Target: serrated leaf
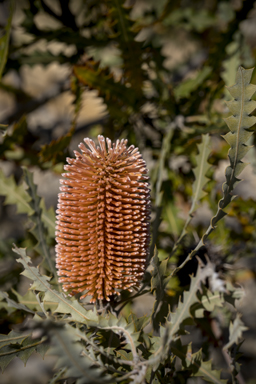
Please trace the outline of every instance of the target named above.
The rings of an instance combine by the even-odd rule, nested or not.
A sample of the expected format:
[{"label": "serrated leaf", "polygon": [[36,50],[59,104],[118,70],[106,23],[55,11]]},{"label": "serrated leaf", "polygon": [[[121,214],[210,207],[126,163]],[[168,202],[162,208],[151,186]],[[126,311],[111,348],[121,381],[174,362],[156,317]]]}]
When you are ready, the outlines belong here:
[{"label": "serrated leaf", "polygon": [[248,330],[248,327],[245,326],[241,319],[241,315],[237,313],[235,321],[230,323],[229,332],[229,341],[223,348],[223,350],[226,350],[231,347],[234,343],[238,344],[241,338],[244,331]]},{"label": "serrated leaf", "polygon": [[202,360],[203,356],[202,355],[202,350],[197,351],[196,353],[192,354],[192,344],[186,345],[182,345],[180,340],[176,340],[171,346],[171,351],[176,355],[182,360],[182,370],[188,370],[192,371],[191,376],[201,377],[205,380],[211,383],[218,384],[224,384],[228,381],[220,378],[221,371],[213,370],[211,361],[206,362]]},{"label": "serrated leaf", "polygon": [[[227,60],[223,61],[223,72],[221,73],[221,77],[222,77],[226,85],[227,86],[231,86],[235,81],[236,77],[237,69],[241,63],[241,57],[240,46],[238,42],[237,41],[233,41],[227,45],[226,50],[228,56]],[[231,98],[227,88],[224,94],[228,94],[227,95],[229,101]]]},{"label": "serrated leaf", "polygon": [[231,194],[236,185],[241,181],[237,178],[246,165],[242,160],[251,147],[246,144],[253,133],[250,129],[256,122],[256,116],[249,116],[254,110],[256,106],[256,101],[250,100],[256,91],[256,85],[250,83],[253,69],[246,70],[240,66],[237,72],[236,84],[228,88],[229,91],[234,100],[227,103],[230,110],[233,115],[226,119],[225,120],[230,130],[224,137],[224,138],[231,147],[228,154],[230,165],[227,167],[225,172],[226,180],[222,186],[223,196],[219,202],[217,212],[211,220],[211,222],[207,230],[202,237],[196,247],[187,257],[183,263],[172,272],[172,276],[185,266],[190,259],[195,255],[201,247],[205,245],[205,241],[215,228],[217,223],[227,214],[224,210],[235,197]]},{"label": "serrated leaf", "polygon": [[128,104],[133,105],[133,102],[137,95],[133,92],[129,92],[130,90],[120,83],[114,81],[113,74],[110,73],[107,68],[103,69],[99,67],[98,63],[91,61],[85,66],[74,66],[74,75],[78,78],[81,83],[99,91],[99,95],[104,96],[107,100],[111,97],[125,101]]},{"label": "serrated leaf", "polygon": [[[25,306],[31,310],[35,310],[40,311],[41,309],[37,299],[34,292],[30,290],[27,291],[25,295],[21,295],[13,289],[12,290],[12,291],[15,295],[17,297],[17,301],[18,301],[20,305],[24,305]],[[58,303],[51,302],[47,302],[45,299],[44,304],[44,308],[47,312],[47,310],[51,310],[51,312],[55,312],[56,309],[58,305]]]},{"label": "serrated leaf", "polygon": [[15,4],[14,0],[11,0],[9,4],[9,10],[10,8],[9,16],[7,21],[7,25],[5,27],[5,32],[1,38],[0,39],[0,80],[1,80],[3,72],[7,59],[9,43],[11,28],[13,14],[15,6]]},{"label": "serrated leaf", "polygon": [[211,383],[216,384],[226,384],[228,380],[224,380],[220,378],[220,377],[222,370],[216,370],[212,369],[212,362],[211,360],[206,362],[202,361],[201,361],[200,365],[194,360],[193,364],[196,365],[197,369],[197,371],[191,375],[197,377],[201,377],[205,380]]},{"label": "serrated leaf", "polygon": [[[17,186],[13,175],[6,177],[1,169],[0,171],[0,194],[5,196],[5,200],[4,204],[16,205],[17,209],[17,213],[26,213],[29,217],[33,212],[32,206],[31,208],[30,203],[31,198],[27,192],[24,182]],[[48,234],[51,238],[55,238],[55,214],[53,208],[47,210],[45,206],[45,202],[42,198],[40,202],[40,207],[42,210],[42,220],[48,230]]]},{"label": "serrated leaf", "polygon": [[111,8],[109,15],[111,19],[112,23],[112,27],[114,30],[112,35],[112,39],[118,42],[118,46],[121,53],[123,64],[123,69],[124,73],[123,78],[127,80],[131,85],[134,90],[142,97],[143,82],[145,79],[144,73],[142,68],[143,60],[142,61],[143,48],[144,48],[142,43],[136,40],[136,33],[132,31],[132,29],[134,22],[130,18],[130,7],[127,6],[125,1],[107,0]]},{"label": "serrated leaf", "polygon": [[118,350],[120,351],[116,351],[118,357],[119,356],[121,359],[131,361],[133,360],[133,356],[131,352],[129,353],[127,353],[127,352],[123,350]]},{"label": "serrated leaf", "polygon": [[140,106],[136,103],[137,99],[137,95],[135,90],[131,88],[127,88],[124,84],[115,81],[111,72],[108,68],[100,68],[98,63],[89,59],[84,66],[74,66],[74,74],[81,83],[87,86],[91,89],[96,89],[101,97],[103,97],[106,104],[108,108],[109,114],[113,115],[114,119],[123,118],[126,110],[129,110],[128,114],[130,114],[132,108],[137,108]]},{"label": "serrated leaf", "polygon": [[[224,302],[225,302],[224,298],[223,293],[217,292],[213,292],[213,293],[209,290],[207,290],[205,294],[201,297],[200,302],[193,307],[193,310],[196,318],[200,318],[204,317],[204,311],[212,312],[216,306],[218,307],[222,307]],[[199,307],[203,306],[203,308]]]},{"label": "serrated leaf", "polygon": [[0,290],[1,296],[1,297],[5,299],[7,303],[8,307],[21,310],[27,312],[34,314],[34,311],[33,311],[23,304],[21,303],[15,302],[14,300],[10,299],[8,294],[5,292],[1,292]]},{"label": "serrated leaf", "polygon": [[[37,348],[45,342],[45,338],[38,340],[33,339],[28,335],[24,335],[20,334],[20,339],[17,333],[12,332],[7,336],[12,336],[8,338],[5,334],[0,336],[6,336],[5,341],[9,341],[8,345],[5,344],[0,350],[0,366],[3,372],[10,362],[17,356],[26,364],[28,359],[34,351],[37,351]],[[48,348],[46,345],[44,349]]]},{"label": "serrated leaf", "polygon": [[185,291],[183,295],[183,302],[179,301],[176,311],[170,315],[172,321],[167,322],[168,330],[168,342],[170,343],[173,337],[179,330],[181,326],[183,321],[191,317],[190,307],[199,300],[197,294],[198,289],[200,288],[201,282],[205,281],[206,278],[210,276],[212,272],[212,268],[206,265],[203,269],[199,266],[195,277],[191,277],[190,287],[189,291]]},{"label": "serrated leaf", "polygon": [[256,107],[256,102],[250,99],[256,91],[256,85],[250,84],[253,69],[246,70],[240,66],[237,72],[236,84],[227,88],[234,99],[235,100],[227,102],[228,107],[233,115],[225,119],[230,131],[223,137],[231,147],[228,154],[230,164],[225,171],[226,181],[222,186],[223,196],[218,205],[218,210],[215,216],[212,218],[210,226],[202,239],[203,243],[215,227],[218,221],[223,218],[226,214],[224,210],[232,200],[234,197],[231,193],[240,180],[238,177],[247,164],[243,163],[242,160],[246,153],[249,151],[250,147],[246,144],[253,133],[247,129],[251,128],[256,122],[256,117],[250,115]]},{"label": "serrated leaf", "polygon": [[54,164],[65,158],[67,153],[67,149],[70,143],[72,138],[75,131],[75,127],[71,127],[71,129],[64,135],[56,140],[53,140],[50,144],[44,145],[43,145],[39,154],[41,164],[45,162],[50,161]]},{"label": "serrated leaf", "polygon": [[23,342],[29,335],[23,334],[19,333],[21,332],[16,332],[12,330],[8,335],[2,334],[0,334],[0,349],[5,346],[9,345],[10,344],[22,344]]},{"label": "serrated leaf", "polygon": [[24,179],[28,187],[27,193],[30,197],[29,204],[33,211],[30,214],[30,218],[34,224],[33,228],[30,231],[38,242],[35,248],[36,251],[44,258],[47,263],[49,270],[55,277],[57,282],[57,274],[50,254],[50,250],[46,241],[47,232],[42,220],[42,210],[40,207],[41,198],[37,194],[37,187],[33,181],[33,174],[27,170],[24,166],[23,170],[24,174]]},{"label": "serrated leaf", "polygon": [[151,280],[151,292],[155,292],[156,300],[154,304],[153,310],[153,314],[152,314],[154,317],[160,305],[164,298],[165,292],[169,279],[169,277],[166,277],[167,267],[168,263],[168,259],[161,261],[160,260],[158,256],[157,248],[155,247],[154,255],[152,259],[151,260],[151,265],[153,266],[153,270],[151,272],[152,277]]},{"label": "serrated leaf", "polygon": [[25,190],[24,185],[22,184],[18,186],[15,181],[13,175],[7,178],[4,174],[2,170],[0,170],[0,194],[4,196],[5,196],[5,204],[13,204],[17,206],[17,213],[26,213],[30,215],[33,211],[29,204],[30,197],[29,196]]},{"label": "serrated leaf", "polygon": [[128,318],[128,322],[131,323],[131,321],[134,325],[135,332],[138,332],[142,330],[150,321],[150,317],[145,315],[143,317],[137,318],[134,313],[131,313]]},{"label": "serrated leaf", "polygon": [[170,343],[175,339],[175,337],[183,327],[183,322],[188,319],[192,318],[191,309],[192,306],[199,301],[197,294],[197,292],[200,288],[201,284],[207,277],[211,275],[212,271],[211,266],[207,266],[203,268],[199,266],[195,277],[191,277],[190,287],[189,291],[185,291],[183,295],[183,302],[180,298],[177,308],[175,312],[170,314],[170,321],[166,321],[166,327],[162,328],[161,337],[161,341],[158,349],[154,351],[154,356],[149,359],[149,364],[152,364],[155,371],[159,365],[166,357],[168,353]]},{"label": "serrated leaf", "polygon": [[98,384],[111,382],[110,378],[105,371],[101,368],[92,368],[92,363],[91,361],[84,352],[84,346],[80,343],[76,341],[78,339],[75,337],[75,329],[71,327],[67,327],[65,328],[55,328],[49,331],[51,342],[51,347],[49,351],[49,355],[53,355],[58,357],[57,363],[55,367],[56,369],[65,368],[67,369],[64,374],[64,377],[73,377],[78,379],[77,383],[83,384],[87,383],[89,384],[98,383]]},{"label": "serrated leaf", "polygon": [[65,297],[63,293],[60,293],[53,289],[49,283],[50,277],[46,276],[42,276],[39,272],[38,268],[31,266],[31,262],[30,258],[26,254],[25,249],[17,248],[16,245],[13,251],[22,257],[16,261],[20,262],[24,267],[24,271],[22,274],[32,280],[33,282],[31,289],[36,290],[34,291],[44,292],[44,297],[43,301],[57,303],[58,307],[56,308],[55,313],[61,313],[70,314],[69,320],[85,323],[90,320],[96,322],[98,321],[98,317],[94,312],[85,310],[78,302],[77,300],[70,300]]}]

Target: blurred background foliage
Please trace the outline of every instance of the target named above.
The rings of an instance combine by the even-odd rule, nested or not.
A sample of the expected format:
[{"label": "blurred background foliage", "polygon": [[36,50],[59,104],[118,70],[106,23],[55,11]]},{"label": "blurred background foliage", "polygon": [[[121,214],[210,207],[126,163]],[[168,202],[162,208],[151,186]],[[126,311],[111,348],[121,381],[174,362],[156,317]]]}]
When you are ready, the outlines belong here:
[{"label": "blurred background foliage", "polygon": [[[2,131],[0,149],[1,160],[0,187],[1,200],[0,247],[0,278],[1,290],[8,291],[10,296],[25,294],[27,284],[20,274],[21,266],[16,263],[11,243],[26,247],[35,264],[40,263],[40,251],[35,247],[38,240],[31,221],[27,220],[31,203],[24,183],[22,167],[27,167],[33,172],[39,195],[44,198],[38,200],[46,230],[50,256],[54,261],[54,219],[60,175],[67,156],[73,156],[73,151],[84,137],[96,138],[99,133],[112,139],[125,138],[140,148],[150,171],[152,195],[152,248],[157,245],[160,259],[170,255],[189,215],[196,158],[203,134],[211,133],[210,154],[204,195],[188,226],[188,233],[171,259],[170,267],[181,263],[205,231],[220,199],[229,146],[220,136],[229,131],[222,118],[229,114],[225,103],[230,97],[224,86],[234,84],[238,65],[248,68],[255,66],[256,56],[256,2],[252,0],[219,1],[215,0],[71,0],[28,0],[12,1],[0,1],[0,25],[2,29],[0,44],[1,59],[6,61],[0,84],[0,120]],[[239,196],[228,209],[229,216],[221,221],[200,256],[204,258],[206,253],[217,270],[227,282],[243,284],[246,294],[240,309],[244,316],[244,323],[251,328],[242,347],[242,374],[247,383],[254,383],[256,348],[252,341],[256,335],[255,272],[256,162],[254,149],[246,156],[250,164],[243,173],[244,182],[237,187],[236,192]],[[166,291],[165,304],[173,305],[190,281],[189,274],[195,272],[197,264],[196,258],[186,265],[175,278],[171,280]],[[6,333],[24,321],[24,313],[20,310],[12,312],[2,303],[0,321],[1,333]],[[48,363],[43,378],[47,381],[47,370],[53,367]],[[147,309],[137,303],[137,309],[146,313]],[[222,342],[213,335],[215,345]],[[256,84],[256,70],[251,82]],[[12,375],[7,370],[6,383]]]}]

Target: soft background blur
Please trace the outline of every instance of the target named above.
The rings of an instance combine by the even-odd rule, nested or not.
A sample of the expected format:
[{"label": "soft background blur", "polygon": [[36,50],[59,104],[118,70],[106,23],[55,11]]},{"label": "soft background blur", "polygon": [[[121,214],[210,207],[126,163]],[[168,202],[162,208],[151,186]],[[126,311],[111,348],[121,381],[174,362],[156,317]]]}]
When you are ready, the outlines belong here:
[{"label": "soft background blur", "polygon": [[[249,0],[218,1],[214,0],[137,0],[124,1],[73,0],[67,1],[50,0],[18,1],[15,5],[13,17],[8,58],[0,86],[0,123],[9,125],[7,133],[1,137],[0,151],[1,183],[6,183],[6,177],[13,175],[18,186],[22,181],[22,166],[27,166],[34,174],[34,181],[38,186],[38,195],[44,198],[49,213],[53,218],[57,202],[60,176],[65,160],[85,137],[96,138],[99,133],[112,139],[125,138],[139,147],[150,169],[153,207],[152,226],[157,221],[157,245],[162,256],[168,254],[180,233],[190,207],[191,186],[194,178],[192,169],[201,135],[209,132],[212,136],[212,148],[210,181],[205,188],[209,193],[203,200],[192,222],[191,233],[186,239],[180,257],[187,254],[207,226],[219,200],[227,161],[228,145],[219,137],[228,131],[222,117],[228,112],[224,101],[230,98],[223,84],[234,85],[236,72],[239,65],[250,68],[256,65],[256,2]],[[216,267],[224,272],[231,282],[242,284],[246,294],[240,305],[244,323],[250,328],[245,334],[245,341],[241,349],[242,375],[245,383],[256,384],[256,300],[255,218],[256,214],[256,159],[254,148],[246,159],[251,163],[242,174],[244,181],[237,188],[238,199],[233,203],[228,216],[220,225],[210,240],[208,252],[215,256]],[[29,231],[31,227],[25,214],[17,214],[17,207],[6,200],[7,194],[3,193],[0,211],[0,288],[12,294],[11,288],[23,295],[29,283],[20,274],[21,270],[11,250],[13,242],[22,247],[31,247],[36,242]],[[34,352],[25,369],[18,357],[12,361],[1,378],[1,383],[46,383],[53,375],[54,358],[46,356],[44,360]],[[7,333],[23,322],[26,316],[20,310],[10,314],[2,305],[0,320],[1,333]],[[0,27],[4,29],[10,14],[11,1],[0,1]],[[134,310],[142,314],[147,312],[152,304],[152,295],[133,306]],[[170,296],[187,284],[180,275],[170,288]],[[158,198],[164,210],[159,215]],[[222,364],[223,357],[217,353],[215,357]],[[31,255],[37,261],[39,256],[32,250]],[[256,84],[256,71],[251,81]],[[54,245],[54,234],[51,239],[52,250]],[[183,273],[190,274],[193,266]],[[231,263],[233,268],[225,269]]]}]

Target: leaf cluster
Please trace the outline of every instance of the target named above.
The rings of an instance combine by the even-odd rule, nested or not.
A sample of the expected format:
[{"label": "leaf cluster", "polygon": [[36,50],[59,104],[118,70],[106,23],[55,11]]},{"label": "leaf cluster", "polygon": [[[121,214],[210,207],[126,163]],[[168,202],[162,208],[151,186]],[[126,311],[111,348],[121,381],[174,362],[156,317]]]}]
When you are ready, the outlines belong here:
[{"label": "leaf cluster", "polygon": [[[251,267],[255,259],[255,227],[256,209],[255,198],[234,200],[239,179],[249,157],[254,172],[255,162],[249,151],[254,141],[256,76],[252,69],[244,69],[255,65],[255,50],[242,25],[247,24],[256,1],[246,0],[238,8],[232,2],[172,1],[131,2],[114,0],[62,1],[29,0],[26,4],[10,1],[8,15],[0,40],[0,93],[11,99],[13,108],[8,109],[1,122],[0,154],[1,158],[0,188],[3,204],[1,213],[3,235],[0,239],[0,261],[4,271],[0,273],[0,308],[2,328],[0,338],[0,365],[3,372],[16,356],[26,363],[33,352],[55,356],[57,363],[49,383],[160,383],[187,383],[198,377],[210,383],[241,383],[241,373],[246,376],[246,365],[240,369],[241,341],[249,325],[238,309],[238,303],[245,291],[237,284],[256,277],[255,267]],[[152,237],[148,268],[138,290],[122,292],[109,303],[103,301],[92,305],[88,301],[66,296],[59,285],[54,260],[55,214],[47,199],[41,198],[34,176],[39,172],[56,176],[61,173],[66,156],[72,156],[73,143],[87,136],[94,137],[101,134],[112,139],[125,138],[140,148],[149,168],[152,193]],[[23,73],[39,69],[45,74],[55,66],[67,74],[59,80],[51,79],[45,92],[38,94],[23,84]],[[91,122],[81,117],[88,113],[85,102],[90,95],[105,105],[105,111]],[[57,113],[48,116],[49,107],[66,96],[70,97],[71,116],[63,118]],[[219,164],[228,162],[221,188],[216,181]],[[20,290],[25,277],[29,287],[26,292]],[[234,220],[236,225],[228,225],[227,214]],[[144,305],[148,299],[151,305],[148,311]],[[19,81],[8,81],[14,75]],[[47,188],[49,193],[53,187],[50,182]],[[29,83],[35,86],[32,75]]]}]

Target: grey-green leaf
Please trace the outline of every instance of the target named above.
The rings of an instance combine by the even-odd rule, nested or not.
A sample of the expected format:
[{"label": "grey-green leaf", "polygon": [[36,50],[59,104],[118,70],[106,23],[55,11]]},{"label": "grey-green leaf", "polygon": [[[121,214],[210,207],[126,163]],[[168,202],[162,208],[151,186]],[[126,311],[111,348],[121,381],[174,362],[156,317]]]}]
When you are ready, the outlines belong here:
[{"label": "grey-green leaf", "polygon": [[22,257],[16,261],[20,262],[24,267],[24,271],[22,274],[32,280],[33,282],[31,289],[36,290],[34,291],[44,292],[44,297],[43,301],[55,303],[58,303],[58,305],[54,312],[61,313],[70,314],[69,320],[85,323],[89,320],[96,322],[99,320],[95,312],[85,310],[78,302],[77,300],[71,300],[65,297],[63,293],[58,292],[52,288],[49,281],[50,277],[46,276],[42,276],[39,272],[38,268],[32,267],[30,258],[26,254],[26,250],[15,246],[13,250],[17,254]]},{"label": "grey-green leaf", "polygon": [[234,323],[231,322],[230,324],[229,333],[229,341],[223,348],[223,350],[226,350],[231,347],[234,343],[238,344],[241,338],[244,331],[248,330],[248,329],[244,324],[241,319],[241,315],[239,314],[237,314]]}]

